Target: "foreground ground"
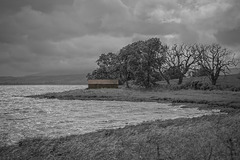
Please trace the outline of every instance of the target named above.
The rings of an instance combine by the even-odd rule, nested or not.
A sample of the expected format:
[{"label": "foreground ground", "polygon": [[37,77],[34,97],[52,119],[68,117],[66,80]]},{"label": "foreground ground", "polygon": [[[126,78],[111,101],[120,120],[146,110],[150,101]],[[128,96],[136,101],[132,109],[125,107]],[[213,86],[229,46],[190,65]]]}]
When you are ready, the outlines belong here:
[{"label": "foreground ground", "polygon": [[40,138],[26,139],[21,141],[17,144],[12,146],[8,146],[0,148],[0,159],[79,159],[83,160],[87,159],[100,160],[116,159],[129,160],[135,159],[158,160],[170,160],[174,159],[179,160],[187,160],[198,159],[209,160],[213,159],[224,160],[236,160],[240,159],[240,113],[232,113],[228,115],[218,115],[206,116],[189,119],[182,119],[148,122],[133,126],[126,126],[125,128],[112,130],[104,130],[92,133],[81,135],[74,135],[55,139],[45,138]]},{"label": "foreground ground", "polygon": [[240,159],[240,92],[224,91],[215,90],[211,91],[193,90],[167,90],[147,91],[123,89],[98,89],[96,90],[76,90],[59,93],[49,93],[44,95],[30,96],[36,98],[52,98],[72,100],[107,100],[130,101],[164,102],[185,103],[189,107],[198,107],[206,109],[211,108],[221,109],[229,114],[212,115],[189,119],[179,119],[162,121],[158,120],[153,122],[147,122],[134,126],[127,126],[121,129],[104,130],[82,135],[75,135],[59,138],[52,139],[44,137],[39,137],[22,140],[17,144],[0,148],[0,159],[125,159],[152,159],[160,160],[175,159],[179,160],[192,159],[201,159],[205,160],[217,159],[224,160],[229,159],[234,160]]}]

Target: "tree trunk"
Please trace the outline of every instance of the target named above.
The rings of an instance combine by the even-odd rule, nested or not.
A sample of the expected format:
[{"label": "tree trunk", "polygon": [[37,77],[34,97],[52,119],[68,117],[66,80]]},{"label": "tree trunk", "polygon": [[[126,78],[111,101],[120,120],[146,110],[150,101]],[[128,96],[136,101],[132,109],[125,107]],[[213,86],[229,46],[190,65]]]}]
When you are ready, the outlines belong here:
[{"label": "tree trunk", "polygon": [[148,71],[147,80],[147,84],[146,88],[150,88],[151,87],[150,82],[150,73]]},{"label": "tree trunk", "polygon": [[211,81],[212,81],[212,85],[216,85],[217,79],[213,78]]},{"label": "tree trunk", "polygon": [[183,75],[181,75],[179,76],[178,85],[182,84],[183,80]]},{"label": "tree trunk", "polygon": [[159,70],[160,76],[166,81],[169,86],[170,84],[170,82],[167,76],[166,77],[160,69]]},{"label": "tree trunk", "polygon": [[216,85],[218,77],[220,76],[218,75],[211,75],[211,79],[212,85]]},{"label": "tree trunk", "polygon": [[165,79],[168,85],[170,85],[170,82],[168,78]]},{"label": "tree trunk", "polygon": [[129,88],[131,88],[129,86],[128,79],[126,82],[126,87]]}]

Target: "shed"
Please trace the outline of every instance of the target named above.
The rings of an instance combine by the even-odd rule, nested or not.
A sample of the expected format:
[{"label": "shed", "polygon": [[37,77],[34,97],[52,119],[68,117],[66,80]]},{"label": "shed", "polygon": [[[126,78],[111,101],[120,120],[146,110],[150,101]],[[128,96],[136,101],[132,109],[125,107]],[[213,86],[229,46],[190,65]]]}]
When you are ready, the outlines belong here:
[{"label": "shed", "polygon": [[104,88],[118,88],[118,80],[116,79],[113,80],[109,79],[96,79],[92,80],[88,80],[88,87],[89,89]]}]

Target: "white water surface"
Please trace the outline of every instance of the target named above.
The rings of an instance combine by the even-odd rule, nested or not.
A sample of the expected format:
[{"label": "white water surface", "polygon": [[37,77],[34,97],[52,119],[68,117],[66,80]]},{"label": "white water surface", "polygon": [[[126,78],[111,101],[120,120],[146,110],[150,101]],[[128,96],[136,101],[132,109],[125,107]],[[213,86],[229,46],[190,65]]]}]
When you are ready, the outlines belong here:
[{"label": "white water surface", "polygon": [[159,119],[171,119],[185,117],[194,117],[211,114],[218,111],[213,111],[199,110],[195,108],[181,108],[181,106],[173,106],[168,103],[144,102],[109,101],[96,101],[68,100],[46,99],[36,99],[23,97],[29,95],[42,94],[50,92],[59,92],[77,89],[85,89],[87,85],[14,85],[10,85],[8,86],[0,86],[0,146],[17,142],[22,139],[29,137],[37,137],[41,136],[52,137],[57,137],[75,134],[81,134],[94,131],[101,129],[118,128],[126,125],[137,124],[145,121],[149,121]]}]

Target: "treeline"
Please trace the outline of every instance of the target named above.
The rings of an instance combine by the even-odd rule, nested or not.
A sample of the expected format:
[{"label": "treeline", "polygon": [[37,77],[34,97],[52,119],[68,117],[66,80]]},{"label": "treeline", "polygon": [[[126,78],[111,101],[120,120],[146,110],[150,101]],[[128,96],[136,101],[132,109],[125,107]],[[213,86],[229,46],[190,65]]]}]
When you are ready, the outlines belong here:
[{"label": "treeline", "polygon": [[229,68],[230,67],[237,65],[238,60],[234,56],[233,52],[217,44],[206,45],[200,44],[189,45],[185,44],[169,46],[162,43],[159,38],[152,38],[145,41],[138,41],[124,47],[117,53],[113,53],[101,54],[99,58],[96,62],[99,67],[87,75],[87,79],[119,79],[120,83],[125,83],[128,88],[131,81],[134,85],[136,85],[148,88],[152,87],[157,84],[158,81],[165,80],[169,85],[171,79],[178,79],[178,84],[182,84],[184,77],[188,74],[191,76],[207,76],[211,81],[212,85],[216,85],[220,73],[228,74]]}]

